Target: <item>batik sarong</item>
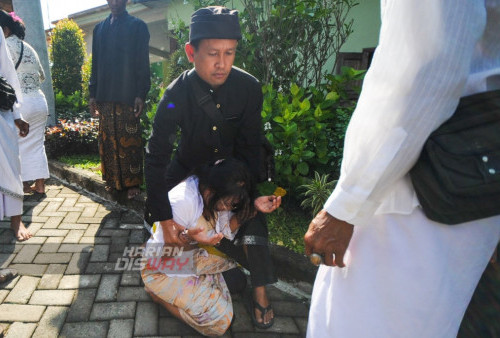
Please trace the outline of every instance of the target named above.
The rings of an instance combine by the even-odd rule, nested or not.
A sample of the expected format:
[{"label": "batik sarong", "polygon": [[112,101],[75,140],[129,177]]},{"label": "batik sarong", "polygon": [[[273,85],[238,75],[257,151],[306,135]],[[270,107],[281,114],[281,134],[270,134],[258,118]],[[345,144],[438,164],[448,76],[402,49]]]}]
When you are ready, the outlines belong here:
[{"label": "batik sarong", "polygon": [[109,102],[97,102],[100,119],[99,126],[99,150],[101,161],[101,169],[103,179],[109,187],[117,190],[121,190],[142,184],[143,176],[143,144],[141,136],[141,126],[139,117],[136,118],[133,112],[133,107],[124,104]]}]

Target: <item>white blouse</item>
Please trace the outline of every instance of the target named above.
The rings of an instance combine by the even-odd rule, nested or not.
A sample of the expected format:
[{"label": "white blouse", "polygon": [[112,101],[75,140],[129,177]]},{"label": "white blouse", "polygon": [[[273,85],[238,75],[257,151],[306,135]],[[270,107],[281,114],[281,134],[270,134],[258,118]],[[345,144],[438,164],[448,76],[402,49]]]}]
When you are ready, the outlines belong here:
[{"label": "white blouse", "polygon": [[11,56],[12,62],[16,65],[19,59],[21,50],[21,45],[24,44],[23,56],[18,68],[17,69],[17,73],[19,81],[20,82],[23,94],[29,96],[39,92],[41,84],[45,79],[45,75],[38,56],[36,52],[28,43],[24,42],[15,35],[13,34],[6,39],[6,40]]},{"label": "white blouse", "polygon": [[427,136],[453,114],[460,97],[488,90],[500,89],[500,0],[382,0],[382,22],[379,41],[371,66],[366,75],[360,97],[346,133],[344,155],[339,182],[323,208],[335,217],[356,225],[366,225],[372,215],[382,213],[409,214],[419,204],[407,173],[416,162]]},{"label": "white blouse", "polygon": [[[174,221],[188,229],[195,228],[199,219],[202,215],[204,206],[202,197],[198,188],[198,178],[195,176],[191,176],[182,182],[169,191],[169,200],[172,207],[173,217]],[[221,211],[217,213],[217,218],[215,228],[207,232],[207,236],[212,236],[217,233],[221,233],[231,241],[238,231],[230,232],[229,222],[234,213],[230,211]],[[153,228],[153,238],[147,243],[164,244],[162,228],[157,222]]]}]

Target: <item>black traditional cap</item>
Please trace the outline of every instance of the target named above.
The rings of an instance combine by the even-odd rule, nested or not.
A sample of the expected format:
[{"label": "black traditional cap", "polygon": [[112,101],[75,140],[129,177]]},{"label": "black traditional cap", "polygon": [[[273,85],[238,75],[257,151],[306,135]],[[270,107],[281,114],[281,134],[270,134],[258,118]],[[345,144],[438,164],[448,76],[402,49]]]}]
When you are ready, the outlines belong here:
[{"label": "black traditional cap", "polygon": [[238,11],[229,9],[221,6],[209,6],[211,7],[202,8],[194,12],[191,17],[189,41],[191,42],[202,39],[233,39],[240,40],[242,36],[238,18]]}]

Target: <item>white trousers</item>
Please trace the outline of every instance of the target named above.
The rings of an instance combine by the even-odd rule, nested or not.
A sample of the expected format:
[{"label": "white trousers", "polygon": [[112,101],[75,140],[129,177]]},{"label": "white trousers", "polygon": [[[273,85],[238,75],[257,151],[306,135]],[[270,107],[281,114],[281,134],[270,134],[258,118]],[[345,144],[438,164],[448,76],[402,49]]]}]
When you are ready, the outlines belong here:
[{"label": "white trousers", "polygon": [[456,337],[462,318],[479,280],[500,238],[500,216],[475,221],[452,226],[432,222],[425,217],[421,209],[417,208],[409,215],[388,214],[375,216],[370,226],[356,227],[349,246],[350,262],[344,269],[321,266],[315,280],[308,323],[307,338],[336,337],[346,338],[405,337],[431,338],[440,337]]}]

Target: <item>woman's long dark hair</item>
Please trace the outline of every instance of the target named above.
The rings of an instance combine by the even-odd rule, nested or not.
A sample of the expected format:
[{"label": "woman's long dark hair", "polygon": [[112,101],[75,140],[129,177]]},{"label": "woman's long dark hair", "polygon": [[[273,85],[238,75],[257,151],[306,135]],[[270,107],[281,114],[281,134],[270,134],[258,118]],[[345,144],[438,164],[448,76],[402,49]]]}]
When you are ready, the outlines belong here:
[{"label": "woman's long dark hair", "polygon": [[0,25],[2,29],[5,27],[9,28],[12,34],[16,35],[19,39],[24,40],[25,36],[25,26],[21,19],[17,17],[18,19],[16,20],[8,13],[4,10],[0,10]]},{"label": "woman's long dark hair", "polygon": [[204,206],[204,214],[207,219],[211,220],[215,219],[216,209],[217,203],[227,198],[233,198],[237,203],[233,210],[239,222],[241,223],[251,218],[255,215],[254,199],[256,189],[253,177],[244,163],[233,158],[222,159],[202,166],[195,170],[194,173],[199,179],[199,190],[202,195],[205,190],[210,188],[211,194]]}]

